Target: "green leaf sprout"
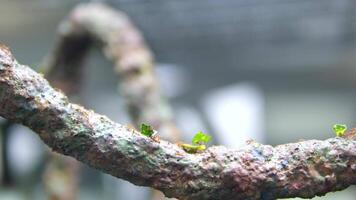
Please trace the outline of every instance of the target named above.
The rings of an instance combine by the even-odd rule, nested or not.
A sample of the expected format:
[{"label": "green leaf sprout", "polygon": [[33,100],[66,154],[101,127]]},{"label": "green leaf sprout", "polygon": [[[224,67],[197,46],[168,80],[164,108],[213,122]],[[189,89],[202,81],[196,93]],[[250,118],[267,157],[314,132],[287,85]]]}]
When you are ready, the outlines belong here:
[{"label": "green leaf sprout", "polygon": [[199,132],[194,136],[192,140],[192,144],[196,145],[200,145],[208,143],[211,139],[211,136],[203,133],[204,132],[199,131],[201,132]]},{"label": "green leaf sprout", "polygon": [[182,149],[188,153],[195,153],[203,151],[206,149],[206,145],[205,144],[209,142],[211,140],[211,136],[203,133],[203,132],[200,131],[194,136],[192,140],[192,144],[188,144],[184,143],[183,144],[179,144],[179,147],[180,145]]},{"label": "green leaf sprout", "polygon": [[346,130],[347,130],[347,126],[344,124],[336,124],[333,126],[333,130],[336,136],[339,137],[343,136]]},{"label": "green leaf sprout", "polygon": [[152,137],[155,133],[155,132],[150,125],[145,125],[147,124],[142,123],[140,129],[141,134],[142,134],[148,137]]}]

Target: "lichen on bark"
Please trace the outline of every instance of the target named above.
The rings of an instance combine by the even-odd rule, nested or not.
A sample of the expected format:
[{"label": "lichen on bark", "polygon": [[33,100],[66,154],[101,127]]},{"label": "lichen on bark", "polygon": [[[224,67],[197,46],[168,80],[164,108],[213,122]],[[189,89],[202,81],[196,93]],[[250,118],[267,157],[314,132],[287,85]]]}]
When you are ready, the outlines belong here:
[{"label": "lichen on bark", "polygon": [[0,45],[0,115],[5,118],[25,125],[34,130],[45,143],[55,151],[72,157],[96,169],[139,185],[152,187],[162,191],[166,196],[184,199],[267,199],[294,197],[302,197],[306,198],[322,195],[328,192],[341,190],[356,183],[356,145],[354,129],[345,134],[345,138],[338,137],[329,139],[324,141],[312,140],[282,145],[274,147],[253,142],[240,149],[230,149],[220,146],[211,147],[202,153],[194,154],[188,154],[177,145],[163,140],[158,142],[151,139],[130,128],[114,122],[102,115],[97,114],[78,105],[70,103],[65,95],[50,86],[44,78],[26,66],[19,64],[13,57],[8,48]]}]

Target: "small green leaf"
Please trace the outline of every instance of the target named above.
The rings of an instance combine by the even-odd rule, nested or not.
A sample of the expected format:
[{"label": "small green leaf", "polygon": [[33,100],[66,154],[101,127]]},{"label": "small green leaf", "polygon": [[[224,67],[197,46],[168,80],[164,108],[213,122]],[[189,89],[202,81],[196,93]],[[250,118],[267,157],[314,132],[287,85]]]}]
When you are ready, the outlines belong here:
[{"label": "small green leaf", "polygon": [[347,126],[343,124],[336,124],[333,126],[333,130],[336,135],[336,136],[340,137],[344,135],[345,131],[347,130]]},{"label": "small green leaf", "polygon": [[140,128],[141,130],[141,134],[146,135],[144,136],[151,137],[154,133],[154,131],[150,125],[145,125],[147,124],[142,123]]},{"label": "small green leaf", "polygon": [[208,143],[211,139],[211,136],[203,133],[203,131],[202,133],[201,131],[197,133],[192,140],[192,144],[199,145]]},{"label": "small green leaf", "polygon": [[198,145],[184,144],[180,144],[180,145],[183,149],[185,151],[188,153],[197,153],[205,150],[206,148],[206,146],[204,145]]}]

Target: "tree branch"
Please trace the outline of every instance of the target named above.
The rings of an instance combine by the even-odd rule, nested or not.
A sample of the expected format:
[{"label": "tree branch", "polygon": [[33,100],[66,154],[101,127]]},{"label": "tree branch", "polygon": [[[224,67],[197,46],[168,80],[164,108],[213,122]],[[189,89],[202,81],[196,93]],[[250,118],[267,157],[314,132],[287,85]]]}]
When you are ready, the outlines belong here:
[{"label": "tree branch", "polygon": [[[153,56],[142,35],[127,16],[122,12],[113,9],[101,3],[88,3],[78,5],[62,23],[59,28],[59,39],[55,49],[48,57],[45,63],[48,73],[48,77],[54,84],[65,88],[66,94],[77,93],[80,87],[81,74],[83,62],[88,51],[95,44],[103,49],[103,51],[107,58],[113,62],[115,71],[120,78],[119,80],[121,84],[120,91],[126,101],[129,113],[136,128],[143,122],[150,124],[162,134],[163,138],[173,141],[177,141],[180,134],[173,121],[171,109],[160,90],[158,81],[153,69],[154,65],[154,61]],[[68,81],[63,82],[64,78]]]},{"label": "tree branch", "polygon": [[[155,129],[160,131],[161,137],[170,141],[178,141],[180,133],[173,122],[172,116],[172,112],[168,103],[160,91],[159,85],[153,69],[154,63],[152,54],[141,33],[133,24],[127,15],[121,12],[99,3],[88,3],[78,5],[61,24],[58,32],[59,38],[55,50],[48,55],[43,67],[51,83],[56,87],[64,91],[66,95],[76,94],[80,90],[83,64],[88,51],[91,47],[103,47],[105,56],[114,63],[115,71],[120,77],[119,80],[121,87],[120,91],[125,99],[128,110],[135,126],[138,127],[144,122],[152,125]],[[161,193],[153,192],[154,199],[164,199]]]},{"label": "tree branch", "polygon": [[293,197],[312,197],[332,191],[342,190],[352,184],[356,184],[356,151],[355,130],[346,134],[350,139],[337,137],[323,141],[313,140],[273,147],[252,142],[242,149],[230,149],[220,146],[211,147],[202,153],[196,154],[188,154],[177,145],[164,141],[157,142],[127,127],[113,122],[106,117],[85,109],[78,105],[70,103],[65,95],[51,87],[43,77],[26,66],[18,64],[7,47],[0,46],[0,115],[10,120],[26,125],[36,132],[43,141],[55,151],[65,155],[71,156],[88,165],[116,177],[124,179],[138,185],[153,187],[164,192],[166,196],[182,199],[269,199]]}]

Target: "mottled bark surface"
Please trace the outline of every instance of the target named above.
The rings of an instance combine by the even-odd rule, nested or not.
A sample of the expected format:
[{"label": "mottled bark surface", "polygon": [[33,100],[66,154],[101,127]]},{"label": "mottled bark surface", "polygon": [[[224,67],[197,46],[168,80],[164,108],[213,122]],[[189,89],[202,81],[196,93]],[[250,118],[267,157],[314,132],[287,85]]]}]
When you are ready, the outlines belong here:
[{"label": "mottled bark surface", "polygon": [[158,80],[154,72],[154,60],[151,51],[145,42],[141,33],[124,13],[99,3],[89,3],[78,5],[61,24],[58,32],[59,37],[55,49],[47,58],[45,65],[48,72],[48,77],[55,85],[59,85],[64,88],[67,94],[77,93],[80,87],[81,73],[86,54],[90,48],[94,46],[102,48],[105,55],[109,60],[113,62],[115,71],[119,77],[120,87],[120,92],[125,99],[128,111],[136,128],[143,122],[150,124],[156,129],[160,131],[162,137],[171,141],[177,141],[179,137],[179,132],[174,123],[171,109],[160,90]]},{"label": "mottled bark surface", "polygon": [[[160,190],[170,197],[176,197],[180,199],[270,199],[290,197],[311,197],[333,191],[341,190],[356,183],[356,140],[337,137],[323,141],[313,140],[273,147],[252,142],[241,149],[230,149],[220,146],[211,147],[202,153],[196,154],[188,154],[177,145],[164,141],[157,142],[125,126],[115,123],[106,117],[95,113],[78,105],[70,103],[65,95],[51,87],[43,77],[26,66],[18,64],[6,47],[0,46],[0,115],[5,118],[26,125],[36,132],[43,141],[56,152],[73,157],[82,162],[96,169],[139,185],[152,187]],[[354,130],[347,134],[349,138],[354,138]]]},{"label": "mottled bark surface", "polygon": [[[139,127],[141,123],[148,123],[161,132],[161,137],[170,141],[178,141],[180,134],[172,119],[172,113],[169,105],[160,91],[159,84],[154,72],[154,60],[151,51],[145,42],[141,33],[134,25],[131,21],[128,16],[121,12],[99,3],[79,4],[60,25],[58,33],[58,40],[54,50],[46,57],[46,61],[42,67],[47,73],[47,77],[54,86],[61,89],[67,95],[77,94],[80,89],[82,77],[82,70],[87,53],[93,46],[103,48],[104,53],[109,60],[113,62],[114,69],[119,77],[120,91],[126,101],[128,112],[135,126]],[[153,192],[153,200],[164,199],[161,193]]]}]

